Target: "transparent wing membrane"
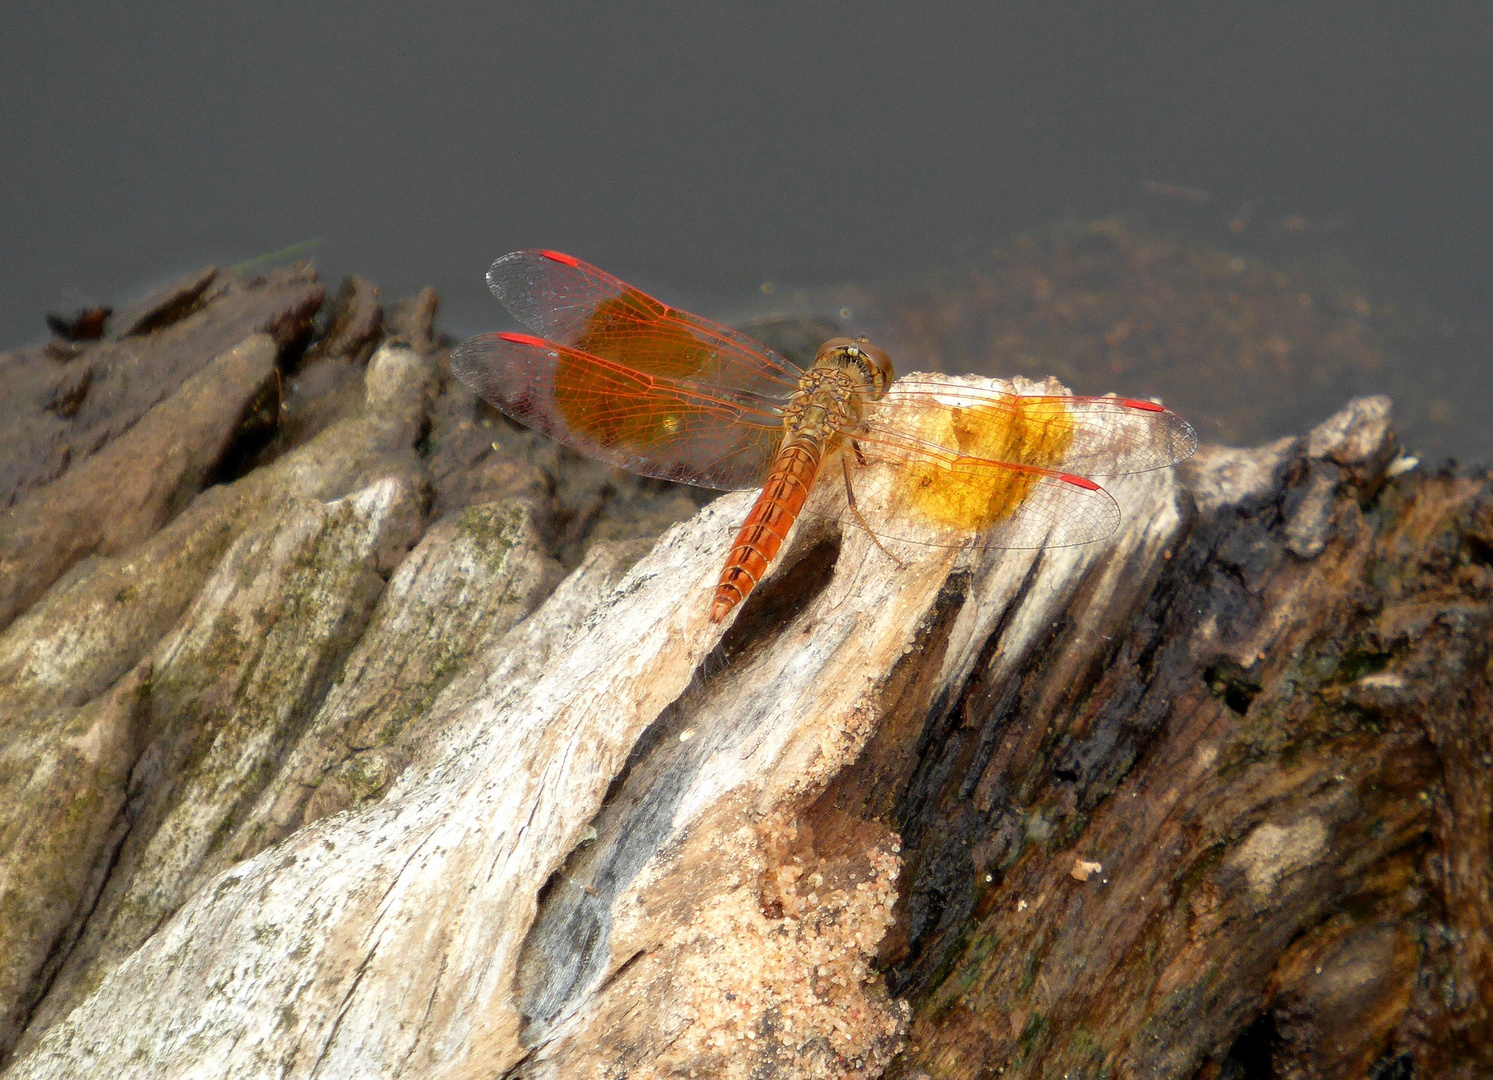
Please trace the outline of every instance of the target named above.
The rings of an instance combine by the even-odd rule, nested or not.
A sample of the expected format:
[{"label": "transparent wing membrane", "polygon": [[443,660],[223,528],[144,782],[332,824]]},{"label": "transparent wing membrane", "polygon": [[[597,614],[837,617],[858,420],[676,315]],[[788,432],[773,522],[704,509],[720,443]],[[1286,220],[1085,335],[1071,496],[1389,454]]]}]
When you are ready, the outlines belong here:
[{"label": "transparent wing membrane", "polygon": [[978,456],[1003,457],[1021,463],[1034,453],[1039,460],[1029,462],[1088,476],[1114,476],[1163,468],[1190,457],[1196,448],[1196,435],[1188,423],[1172,411],[1154,403],[1114,397],[1019,395],[961,383],[953,384],[924,376],[912,375],[899,379],[886,399],[868,406],[868,424],[907,432],[923,426],[917,418],[931,414],[948,414],[951,420],[946,430],[950,448],[974,447]]}]

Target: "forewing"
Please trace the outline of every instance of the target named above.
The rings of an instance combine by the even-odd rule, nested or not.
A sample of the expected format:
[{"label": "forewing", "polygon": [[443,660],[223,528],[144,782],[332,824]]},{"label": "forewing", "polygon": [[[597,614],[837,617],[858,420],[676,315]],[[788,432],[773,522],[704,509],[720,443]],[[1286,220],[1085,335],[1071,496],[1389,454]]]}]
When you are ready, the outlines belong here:
[{"label": "forewing", "polygon": [[[864,519],[878,535],[924,543],[1026,548],[1087,543],[1109,536],[1119,524],[1120,512],[1112,497],[1084,474],[1113,475],[1161,468],[1191,455],[1197,440],[1190,426],[1174,413],[1155,403],[1120,398],[1014,394],[977,380],[917,375],[897,381],[883,400],[862,402],[860,423],[841,432],[852,489]],[[837,502],[824,496],[818,503],[848,521],[860,523],[853,512],[836,510]]]},{"label": "forewing", "polygon": [[516,420],[588,456],[642,475],[724,490],[759,486],[784,434],[779,417],[750,396],[644,372],[573,347],[523,334],[498,333],[471,338],[452,349],[451,366],[458,376],[480,396]]},{"label": "forewing", "polygon": [[868,423],[874,428],[921,435],[924,440],[956,453],[1090,476],[1114,476],[1166,467],[1191,456],[1198,442],[1193,428],[1176,413],[1152,402],[1108,396],[1020,395],[936,377],[914,375],[898,380],[888,397],[867,407]]},{"label": "forewing", "polygon": [[1097,484],[1082,477],[1051,470],[947,452],[931,444],[886,433],[863,434],[852,447],[845,448],[843,462],[832,461],[819,483],[825,488],[844,487],[846,467],[856,506],[854,512],[840,493],[823,492],[811,506],[811,511],[836,517],[849,524],[866,525],[879,537],[938,546],[969,546],[1019,549],[1082,544],[1105,538],[1116,530],[1122,516],[1113,498]]},{"label": "forewing", "polygon": [[738,332],[660,302],[599,269],[562,253],[540,250],[521,250],[498,259],[487,272],[490,289],[515,317],[542,338],[621,364],[638,372],[780,401],[797,389],[802,372],[771,349]]}]

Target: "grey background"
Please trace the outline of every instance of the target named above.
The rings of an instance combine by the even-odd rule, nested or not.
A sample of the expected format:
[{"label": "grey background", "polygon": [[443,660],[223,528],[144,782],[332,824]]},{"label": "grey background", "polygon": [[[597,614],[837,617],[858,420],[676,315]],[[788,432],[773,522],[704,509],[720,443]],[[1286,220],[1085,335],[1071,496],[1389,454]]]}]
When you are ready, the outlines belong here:
[{"label": "grey background", "polygon": [[[1357,258],[1403,281],[1457,328],[1487,326],[1493,313],[1493,6],[1486,3],[1173,5],[1044,3],[694,4],[321,3],[232,5],[9,2],[0,16],[0,348],[44,338],[43,311],[83,299],[115,302],[206,263],[231,264],[306,241],[326,278],[361,271],[394,297],[431,283],[444,297],[443,326],[462,334],[502,322],[481,281],[491,258],[522,245],[562,248],[710,314],[749,305],[763,280],[805,285],[902,278],[969,265],[1017,235],[1060,218],[1146,208],[1146,180],[1206,188],[1220,218],[1244,203],[1320,223]],[[1493,370],[1464,358],[1452,381],[1493,400]]]}]

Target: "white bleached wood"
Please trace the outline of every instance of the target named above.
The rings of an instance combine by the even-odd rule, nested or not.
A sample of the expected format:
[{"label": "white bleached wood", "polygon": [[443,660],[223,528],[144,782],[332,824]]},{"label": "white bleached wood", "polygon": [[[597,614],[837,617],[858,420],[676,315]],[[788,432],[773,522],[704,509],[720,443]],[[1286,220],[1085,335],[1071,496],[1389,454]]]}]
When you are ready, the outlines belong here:
[{"label": "white bleached wood", "polygon": [[[961,681],[996,629],[1007,666],[1019,661],[1083,582],[1085,604],[1097,609],[1142,580],[1181,527],[1175,479],[1166,471],[1110,484],[1127,517],[1116,538],[1083,548],[983,554],[901,544],[899,570],[859,530],[847,529],[829,582],[784,624],[718,653],[722,630],[707,621],[711,589],[750,495],[727,496],[668,533],[548,658],[546,672],[516,697],[479,683],[468,702],[445,701],[459,753],[423,763],[381,803],[317,823],[213,880],[16,1064],[10,1076],[492,1076],[518,1066],[535,1075],[587,1075],[629,1038],[665,1063],[684,1046],[749,1053],[741,1038],[753,1017],[710,1013],[700,994],[731,974],[717,926],[755,942],[757,875],[771,869],[770,838],[858,756],[875,729],[888,674],[917,652],[929,617],[957,570],[955,632],[941,662],[942,680]],[[606,865],[632,867],[630,876],[601,888],[604,964],[580,972],[552,1017],[525,1030],[517,986],[541,891],[574,852],[611,851],[643,825],[602,801],[645,732],[657,721],[679,751],[643,759],[676,785],[641,854]],[[886,924],[897,840],[888,834],[865,844],[863,877],[824,898],[845,916],[832,941],[857,955],[852,984],[805,1002],[780,989],[753,1007],[797,1010],[807,1047],[818,1025],[827,1038],[860,1022],[888,1056],[906,1015],[865,969]],[[773,574],[781,577],[835,526],[808,518]],[[823,951],[829,931],[801,932],[780,960],[787,967]],[[564,958],[531,958],[525,976],[543,997],[546,979],[564,981]],[[519,629],[542,626],[548,604]]]}]

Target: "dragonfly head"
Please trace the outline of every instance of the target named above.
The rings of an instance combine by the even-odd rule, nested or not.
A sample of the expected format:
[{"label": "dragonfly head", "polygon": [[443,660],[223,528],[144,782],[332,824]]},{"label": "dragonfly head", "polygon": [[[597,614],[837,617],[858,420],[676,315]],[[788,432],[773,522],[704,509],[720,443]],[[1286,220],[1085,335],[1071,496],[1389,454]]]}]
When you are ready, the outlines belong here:
[{"label": "dragonfly head", "polygon": [[892,363],[886,352],[863,336],[855,339],[840,337],[830,339],[821,346],[816,357],[815,366],[836,366],[851,370],[864,379],[872,397],[881,397],[895,378]]}]

